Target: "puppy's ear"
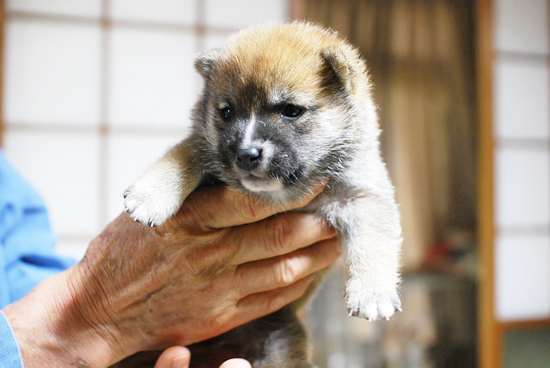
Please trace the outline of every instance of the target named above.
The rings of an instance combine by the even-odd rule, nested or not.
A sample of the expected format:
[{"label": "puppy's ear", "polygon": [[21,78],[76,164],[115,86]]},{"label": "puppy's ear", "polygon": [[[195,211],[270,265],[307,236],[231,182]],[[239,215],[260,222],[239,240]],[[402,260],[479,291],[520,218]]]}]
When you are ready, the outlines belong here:
[{"label": "puppy's ear", "polygon": [[197,55],[194,62],[195,69],[206,79],[208,76],[213,66],[219,58],[221,54],[221,49],[210,49],[208,50],[204,50]]},{"label": "puppy's ear", "polygon": [[323,58],[326,68],[324,72],[325,85],[329,87],[342,89],[347,92],[352,92],[353,84],[353,74],[356,72],[351,65],[343,50],[337,47],[329,47],[321,52],[321,57]]}]

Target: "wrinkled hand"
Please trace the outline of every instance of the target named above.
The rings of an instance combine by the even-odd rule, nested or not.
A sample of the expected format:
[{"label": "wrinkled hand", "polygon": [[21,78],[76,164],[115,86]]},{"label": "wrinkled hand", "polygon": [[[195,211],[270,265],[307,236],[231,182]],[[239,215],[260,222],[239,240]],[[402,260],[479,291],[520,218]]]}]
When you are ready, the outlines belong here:
[{"label": "wrinkled hand", "polygon": [[268,206],[251,197],[225,187],[210,187],[198,189],[186,201],[176,216],[158,228],[150,228],[134,222],[125,213],[118,217],[92,242],[84,259],[74,267],[45,281],[24,298],[4,309],[18,338],[26,368],[53,366],[105,367],[139,351],[164,349],[170,346],[184,346],[216,336],[235,327],[275,311],[303,295],[313,278],[313,273],[328,266],[339,256],[340,250],[334,229],[325,225],[315,215],[304,213],[273,214],[302,207],[311,201],[325,186],[320,184],[310,195],[286,207]]},{"label": "wrinkled hand", "polygon": [[[153,347],[162,349],[169,345],[189,345],[218,335],[244,323],[277,310],[303,294],[313,278],[312,273],[329,265],[338,254],[334,230],[326,226],[313,214],[289,213],[282,216],[270,217],[286,208],[266,206],[254,198],[224,187],[198,189],[185,203],[176,217],[162,226],[153,229],[134,223],[126,214],[119,217],[92,243],[82,265],[88,269],[81,283],[88,299],[82,301],[90,313],[87,319],[106,328],[104,335],[113,342],[124,356]],[[314,197],[310,196],[291,207],[301,207]],[[299,249],[317,242],[315,247]],[[103,248],[106,241],[111,245],[107,248]]]}]

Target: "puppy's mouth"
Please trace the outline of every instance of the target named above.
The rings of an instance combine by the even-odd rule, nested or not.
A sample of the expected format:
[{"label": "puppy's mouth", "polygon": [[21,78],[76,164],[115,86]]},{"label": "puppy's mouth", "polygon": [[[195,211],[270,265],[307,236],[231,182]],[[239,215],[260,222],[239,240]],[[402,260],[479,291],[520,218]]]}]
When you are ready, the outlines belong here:
[{"label": "puppy's mouth", "polygon": [[257,173],[248,172],[244,175],[240,179],[241,184],[247,189],[253,192],[272,192],[282,190],[284,186],[282,181],[279,179],[275,179],[264,176]]},{"label": "puppy's mouth", "polygon": [[[276,150],[274,145],[268,141],[245,147],[241,148],[229,156],[234,158],[228,160],[226,167],[230,176],[237,180],[241,186],[252,192],[268,192],[278,197],[286,191],[286,187],[296,184],[298,182],[303,170],[289,166],[290,154],[286,153],[279,155],[274,154]],[[221,160],[227,160],[225,157]]]}]

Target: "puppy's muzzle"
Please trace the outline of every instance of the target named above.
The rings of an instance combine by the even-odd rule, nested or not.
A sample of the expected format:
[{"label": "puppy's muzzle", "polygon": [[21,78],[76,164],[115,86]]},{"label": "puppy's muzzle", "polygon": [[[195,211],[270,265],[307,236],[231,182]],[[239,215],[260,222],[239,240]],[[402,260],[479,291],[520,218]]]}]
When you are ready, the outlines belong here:
[{"label": "puppy's muzzle", "polygon": [[251,171],[257,168],[261,162],[262,156],[262,150],[255,147],[250,148],[242,149],[237,152],[235,157],[236,165],[240,168],[247,171]]}]

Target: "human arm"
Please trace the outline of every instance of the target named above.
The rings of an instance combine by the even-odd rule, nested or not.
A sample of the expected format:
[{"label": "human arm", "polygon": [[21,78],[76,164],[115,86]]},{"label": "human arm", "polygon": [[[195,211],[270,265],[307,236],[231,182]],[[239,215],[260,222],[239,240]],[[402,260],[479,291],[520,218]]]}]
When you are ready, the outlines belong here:
[{"label": "human arm", "polygon": [[21,356],[18,345],[10,325],[3,313],[0,310],[0,367],[5,368],[23,368],[23,364]]},{"label": "human arm", "polygon": [[294,213],[271,216],[275,213],[304,206],[324,188],[320,184],[312,194],[286,208],[267,206],[246,195],[224,187],[201,188],[192,194],[175,217],[159,228],[148,228],[134,222],[124,213],[114,221],[92,242],[84,259],[77,265],[43,282],[21,300],[3,309],[14,330],[21,349],[26,368],[47,366],[66,367],[105,367],[139,351],[165,348],[175,345],[187,345],[216,336],[237,326],[279,309],[304,293],[312,279],[312,273],[329,265],[340,253],[335,231],[310,214]]},{"label": "human arm", "polygon": [[5,306],[19,299],[29,292],[39,282],[74,265],[75,261],[54,254],[55,238],[51,230],[45,205],[40,197],[35,191],[8,162],[0,148],[0,308]]}]

